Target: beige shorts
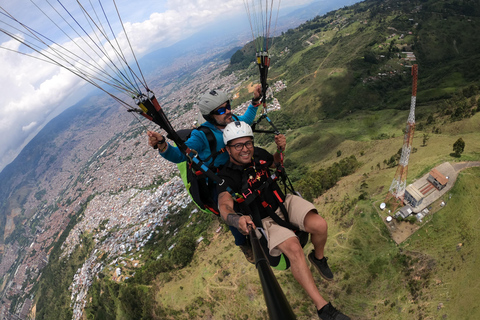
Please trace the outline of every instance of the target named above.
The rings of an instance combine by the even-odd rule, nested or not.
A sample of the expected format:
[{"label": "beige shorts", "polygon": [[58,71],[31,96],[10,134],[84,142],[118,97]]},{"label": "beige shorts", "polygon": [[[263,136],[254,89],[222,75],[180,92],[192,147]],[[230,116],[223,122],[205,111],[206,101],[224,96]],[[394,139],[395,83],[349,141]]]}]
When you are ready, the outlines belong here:
[{"label": "beige shorts", "polygon": [[[303,231],[305,231],[304,220],[307,213],[312,210],[317,213],[315,206],[310,202],[296,195],[287,194],[284,204],[289,217],[289,222]],[[282,252],[276,247],[283,242],[292,237],[296,237],[295,233],[291,230],[276,224],[270,216],[266,218],[262,219],[262,224],[268,239],[268,243],[269,251],[271,256],[279,256]],[[284,218],[280,208],[277,208],[276,213],[280,218]]]}]

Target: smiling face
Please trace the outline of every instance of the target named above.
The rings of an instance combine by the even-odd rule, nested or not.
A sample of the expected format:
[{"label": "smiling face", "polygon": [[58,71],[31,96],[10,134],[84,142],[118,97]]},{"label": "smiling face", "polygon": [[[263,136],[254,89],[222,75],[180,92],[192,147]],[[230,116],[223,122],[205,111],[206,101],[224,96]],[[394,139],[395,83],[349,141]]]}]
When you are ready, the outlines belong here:
[{"label": "smiling face", "polygon": [[230,156],[230,161],[238,165],[245,165],[250,163],[252,159],[254,150],[253,139],[250,137],[241,137],[230,141],[226,148]]}]

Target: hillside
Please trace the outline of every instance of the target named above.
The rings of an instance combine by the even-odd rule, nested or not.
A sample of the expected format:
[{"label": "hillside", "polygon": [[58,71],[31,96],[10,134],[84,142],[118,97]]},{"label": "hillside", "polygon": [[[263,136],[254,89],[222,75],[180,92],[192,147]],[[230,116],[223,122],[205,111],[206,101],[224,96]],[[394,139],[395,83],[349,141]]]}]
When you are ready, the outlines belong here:
[{"label": "hillside", "polygon": [[[444,209],[434,214],[418,233],[398,247],[390,238],[387,230],[370,201],[355,202],[351,197],[347,202],[354,202],[343,216],[338,212],[343,205],[345,194],[355,195],[355,189],[347,187],[347,180],[319,199],[317,206],[329,222],[329,237],[326,250],[335,275],[335,281],[329,284],[314,272],[314,276],[322,294],[330,298],[354,319],[420,319],[435,318],[474,319],[480,315],[475,301],[478,297],[478,288],[467,284],[479,281],[474,264],[480,253],[478,249],[478,233],[474,227],[477,223],[479,211],[472,206],[479,193],[475,187],[480,177],[480,169],[471,169],[462,174]],[[218,236],[213,225],[209,235],[210,245],[199,245],[189,266],[181,270],[159,275],[155,284],[156,313],[160,318],[181,319],[266,319],[266,311],[256,269],[245,260],[239,250],[233,247],[229,233]],[[293,308],[298,319],[316,319],[314,311],[308,298],[292,277],[289,271],[276,271],[276,275]],[[310,251],[311,245],[305,248],[305,253]]]},{"label": "hillside", "polygon": [[[411,87],[410,64],[419,64],[419,75],[416,108],[416,130],[430,135],[442,132],[442,124],[470,117],[478,111],[479,75],[473,71],[478,63],[478,49],[480,36],[474,31],[478,24],[479,10],[477,2],[463,1],[461,5],[452,5],[448,2],[426,1],[416,4],[406,1],[366,1],[311,20],[298,28],[289,30],[273,41],[271,52],[273,64],[269,71],[270,83],[281,79],[287,84],[288,90],[274,94],[282,104],[282,112],[270,114],[279,127],[293,130],[288,136],[292,152],[287,168],[297,172],[299,167],[317,168],[328,165],[321,162],[325,156],[324,150],[332,150],[346,140],[361,141],[372,141],[402,135],[398,128],[404,126],[406,117],[403,111],[410,109]],[[326,129],[337,126],[335,119],[349,119],[357,122],[355,126],[339,127],[330,134],[323,133]],[[249,77],[255,77],[257,67],[253,63],[245,73]],[[241,52],[248,53],[252,49],[248,44]]]},{"label": "hillside", "polygon": [[[480,116],[477,112],[480,77],[475,71],[478,64],[480,5],[474,1],[390,1],[370,0],[319,16],[275,38],[271,50],[270,85],[279,80],[287,84],[287,89],[274,94],[281,104],[281,111],[268,113],[287,138],[286,167],[297,189],[313,201],[330,226],[326,252],[336,280],[328,284],[314,272],[321,294],[354,319],[477,319],[480,315],[476,301],[480,296],[478,288],[468,284],[479,282],[475,264],[479,257],[478,217],[480,212],[474,201],[478,198],[479,167],[460,171],[456,186],[440,200],[448,204],[416,225],[420,230],[398,246],[392,239],[378,207],[384,199],[398,163],[411,96],[410,65],[419,64],[415,135],[407,180],[410,184],[441,162],[480,161]],[[235,246],[225,225],[213,216],[205,216],[196,211],[176,179],[163,183],[174,176],[174,167],[163,162],[146,146],[142,126],[130,118],[120,116],[104,123],[116,111],[98,110],[92,105],[77,114],[73,110],[56,125],[62,127],[91,112],[90,124],[99,132],[108,131],[107,135],[76,145],[75,132],[66,130],[49,148],[55,148],[55,143],[70,145],[70,151],[57,158],[37,157],[39,150],[24,151],[24,159],[38,164],[37,174],[49,168],[47,180],[62,181],[59,177],[68,174],[67,184],[54,185],[64,191],[49,189],[35,191],[35,183],[14,185],[8,209],[12,211],[6,224],[21,226],[16,233],[2,237],[13,251],[19,241],[26,244],[35,239],[35,245],[24,254],[27,261],[40,249],[49,253],[49,262],[39,281],[32,280],[40,273],[20,268],[26,280],[1,298],[18,310],[27,299],[19,294],[25,287],[35,293],[37,319],[70,319],[74,317],[95,319],[266,319],[267,313],[257,273]],[[163,81],[158,96],[165,99],[176,128],[190,126],[194,117],[191,102],[181,98],[206,89],[207,82],[233,89],[235,106],[251,98],[248,88],[259,80],[257,66],[248,61],[254,49],[248,44],[233,55],[228,68],[223,62],[208,60],[208,65]],[[299,319],[315,319],[316,315],[311,303],[289,271],[275,271],[277,277]],[[61,158],[82,164],[83,171],[75,175],[55,171]],[[354,173],[342,177],[332,168],[353,156],[359,164]],[[452,155],[452,145],[459,137],[465,141],[465,149],[459,158]],[[2,290],[10,281],[19,264],[12,264],[0,285]],[[272,150],[272,136],[256,135],[256,142]],[[21,212],[18,205],[27,199],[34,209]],[[37,219],[28,220],[38,209],[47,219],[42,223]],[[77,158],[72,150],[80,148],[89,156]],[[66,232],[51,227],[60,221]],[[43,206],[33,207],[34,199],[39,198]],[[47,238],[40,248],[37,238]],[[307,253],[312,249],[310,244],[303,249]],[[21,173],[34,176],[35,171]],[[158,90],[161,81],[154,82]]]}]

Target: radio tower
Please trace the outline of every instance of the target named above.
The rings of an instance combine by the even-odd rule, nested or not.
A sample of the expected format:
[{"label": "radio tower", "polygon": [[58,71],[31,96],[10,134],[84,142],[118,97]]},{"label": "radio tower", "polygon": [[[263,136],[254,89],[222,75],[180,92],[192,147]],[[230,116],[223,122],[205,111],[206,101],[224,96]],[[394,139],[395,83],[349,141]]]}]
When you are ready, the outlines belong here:
[{"label": "radio tower", "polygon": [[416,99],[417,85],[418,65],[416,64],[412,66],[412,71],[411,71],[413,79],[412,90],[411,104],[409,116],[407,122],[406,130],[404,138],[401,157],[393,180],[386,198],[386,202],[393,197],[403,202],[404,192],[405,192],[409,158],[411,151],[414,134],[415,122],[415,111]]}]

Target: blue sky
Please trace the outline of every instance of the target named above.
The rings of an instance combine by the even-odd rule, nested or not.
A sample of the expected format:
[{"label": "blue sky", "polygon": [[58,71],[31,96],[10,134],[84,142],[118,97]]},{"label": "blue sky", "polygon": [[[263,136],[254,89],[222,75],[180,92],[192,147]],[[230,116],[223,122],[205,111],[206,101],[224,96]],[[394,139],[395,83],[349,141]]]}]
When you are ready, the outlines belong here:
[{"label": "blue sky", "polygon": [[[60,67],[23,55],[0,48],[0,171],[13,160],[23,148],[47,122],[80,99],[92,87],[83,80]],[[139,57],[162,47],[166,47],[188,38],[218,20],[241,15],[246,17],[244,0],[120,0],[115,1],[134,51]],[[49,3],[60,9],[58,0],[2,0],[0,4],[0,29],[13,30],[4,23],[12,24],[16,22],[5,16],[6,12],[25,24],[58,43],[68,47],[72,47],[72,41],[68,38],[33,5],[36,4],[72,38],[77,38],[49,5]],[[126,45],[112,0],[100,0],[108,16],[112,18],[113,29],[122,46]],[[32,51],[0,32],[0,47],[16,50],[32,54]],[[82,13],[75,0],[60,0],[82,24],[86,24],[82,18]],[[311,0],[282,0],[281,8],[303,5],[311,2]],[[86,7],[90,1],[80,0]],[[262,2],[259,0],[245,0],[249,2]],[[90,0],[97,5],[99,0]],[[274,0],[276,5],[280,0]]]}]

